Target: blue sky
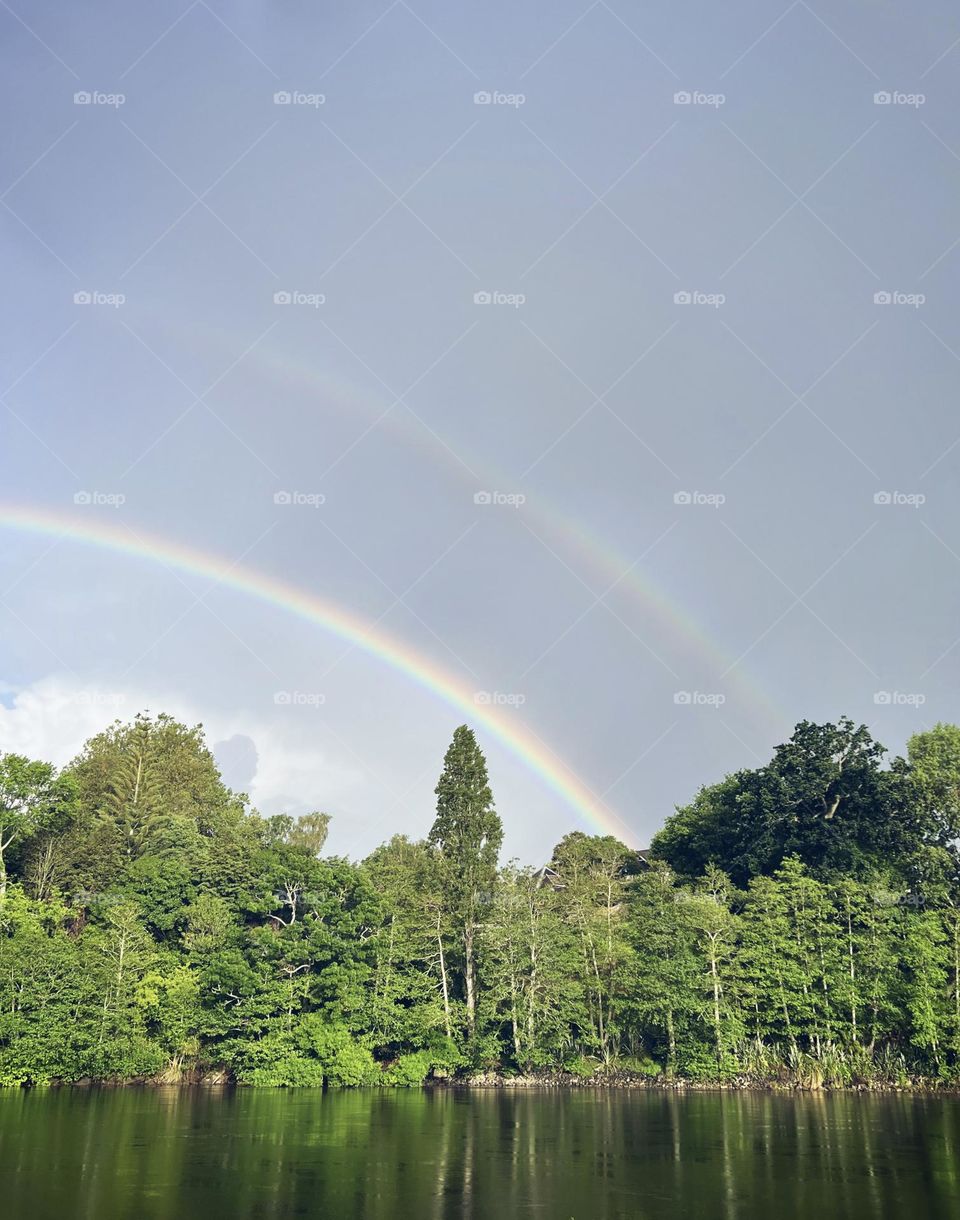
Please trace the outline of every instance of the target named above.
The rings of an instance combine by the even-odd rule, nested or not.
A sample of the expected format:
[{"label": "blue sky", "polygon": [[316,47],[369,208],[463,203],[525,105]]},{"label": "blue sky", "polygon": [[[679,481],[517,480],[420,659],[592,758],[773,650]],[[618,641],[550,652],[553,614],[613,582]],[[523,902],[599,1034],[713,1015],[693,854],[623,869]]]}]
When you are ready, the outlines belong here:
[{"label": "blue sky", "polygon": [[[1,300],[3,502],[188,544],[299,587],[388,632],[473,690],[503,698],[503,715],[547,743],[642,841],[702,783],[764,760],[797,720],[853,715],[896,751],[917,728],[956,717],[958,567],[960,162],[960,18],[948,4],[663,4],[193,3],[40,3],[0,7],[3,109],[0,227],[8,287]],[[0,745],[66,761],[101,723],[148,706],[204,722],[229,778],[267,812],[330,809],[332,848],[358,855],[392,832],[423,833],[432,819],[432,787],[458,713],[407,678],[318,628],[201,577],[62,539],[4,527],[0,555]],[[503,746],[484,740],[510,851],[537,860],[577,816]]]}]

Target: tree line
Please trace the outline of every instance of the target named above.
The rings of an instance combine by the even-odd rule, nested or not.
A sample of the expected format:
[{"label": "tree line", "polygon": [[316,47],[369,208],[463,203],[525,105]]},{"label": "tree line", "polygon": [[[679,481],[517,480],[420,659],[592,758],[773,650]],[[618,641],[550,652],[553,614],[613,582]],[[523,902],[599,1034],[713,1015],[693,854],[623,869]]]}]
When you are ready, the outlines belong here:
[{"label": "tree line", "polygon": [[806,1085],[956,1080],[960,1073],[960,728],[942,724],[913,736],[903,758],[890,759],[864,726],[802,722],[765,767],[731,774],[670,815],[647,852],[635,852],[613,837],[568,833],[541,868],[500,862],[503,833],[480,747],[468,726],[458,727],[442,764],[434,824],[422,842],[398,834],[360,861],[324,855],[328,815],[262,817],[224,784],[199,728],[144,714],[98,733],[64,769],[16,754],[0,754],[0,1083],[10,1085],[99,1080],[222,1081],[267,1085],[410,1085],[489,1072],[608,1079],[627,1073],[662,1079],[778,1081]]}]

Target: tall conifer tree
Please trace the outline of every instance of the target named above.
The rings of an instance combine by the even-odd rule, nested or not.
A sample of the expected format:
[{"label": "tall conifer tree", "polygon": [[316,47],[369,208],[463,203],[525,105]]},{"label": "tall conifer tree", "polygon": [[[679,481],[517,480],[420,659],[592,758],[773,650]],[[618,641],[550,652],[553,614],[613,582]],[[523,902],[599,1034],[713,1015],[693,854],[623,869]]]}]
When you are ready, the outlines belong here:
[{"label": "tall conifer tree", "polygon": [[503,832],[500,817],[496,812],[489,784],[485,758],[471,729],[464,725],[457,728],[445,756],[443,770],[435,790],[437,797],[437,812],[428,840],[438,851],[444,866],[443,874],[448,906],[462,936],[462,972],[468,1031],[472,1036],[476,1023],[476,945],[478,928],[492,904]]}]

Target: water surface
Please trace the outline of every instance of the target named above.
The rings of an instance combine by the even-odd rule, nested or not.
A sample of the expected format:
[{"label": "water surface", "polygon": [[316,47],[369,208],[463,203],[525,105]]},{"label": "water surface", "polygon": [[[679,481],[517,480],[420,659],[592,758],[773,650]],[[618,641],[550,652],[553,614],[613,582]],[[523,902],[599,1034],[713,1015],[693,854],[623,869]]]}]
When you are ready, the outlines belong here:
[{"label": "water surface", "polygon": [[562,1220],[795,1220],[960,1217],[960,1098],[783,1096],[743,1093],[433,1091],[122,1090],[0,1091],[0,1212],[5,1220],[245,1220],[296,1217],[493,1220],[527,1217]]}]

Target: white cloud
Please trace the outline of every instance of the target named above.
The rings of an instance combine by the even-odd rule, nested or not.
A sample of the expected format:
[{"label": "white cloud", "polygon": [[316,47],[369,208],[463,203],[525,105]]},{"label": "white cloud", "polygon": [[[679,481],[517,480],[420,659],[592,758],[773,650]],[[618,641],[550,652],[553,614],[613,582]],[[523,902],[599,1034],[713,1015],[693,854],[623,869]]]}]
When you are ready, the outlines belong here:
[{"label": "white cloud", "polygon": [[214,710],[207,713],[194,702],[165,692],[83,683],[74,677],[53,674],[22,688],[0,681],[0,692],[6,695],[5,703],[0,703],[0,752],[20,753],[64,765],[78,754],[85,741],[116,719],[129,720],[140,710],[165,711],[188,724],[203,723],[209,745],[241,733],[253,740],[257,753],[257,768],[249,793],[252,803],[263,811],[300,813],[345,801],[365,782],[360,765],[331,758],[315,746],[309,716],[285,717],[285,724],[279,725],[239,712],[226,713]]},{"label": "white cloud", "polygon": [[63,765],[78,753],[85,740],[116,718],[134,715],[137,705],[136,701],[130,702],[128,693],[80,683],[57,675],[49,675],[26,687],[16,687],[6,683],[0,683],[7,698],[5,705],[0,705],[0,750],[22,754]]}]

